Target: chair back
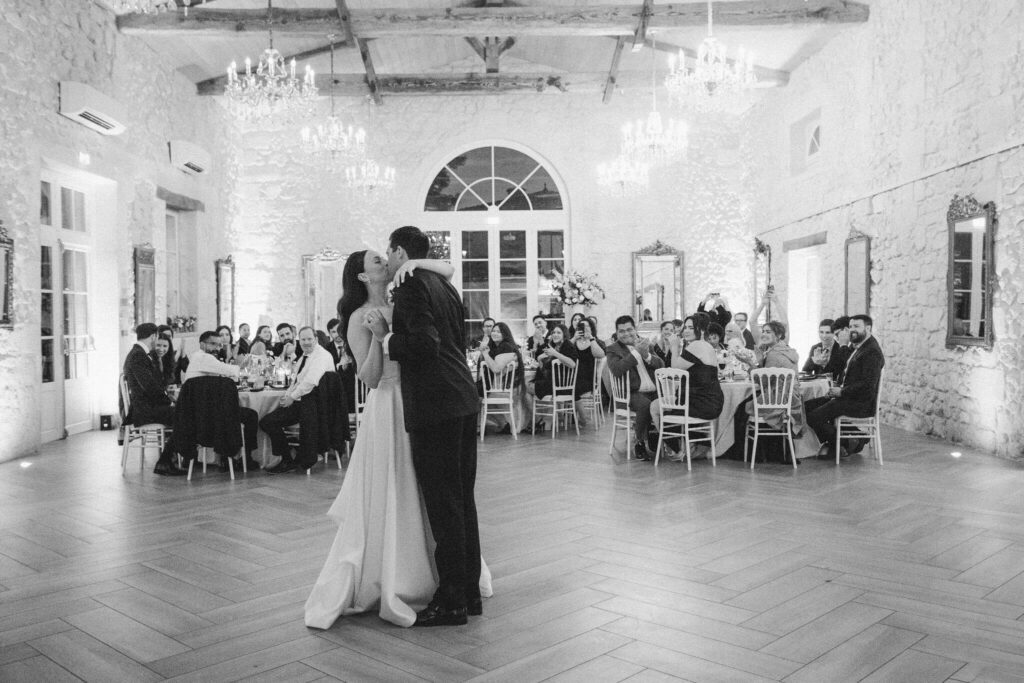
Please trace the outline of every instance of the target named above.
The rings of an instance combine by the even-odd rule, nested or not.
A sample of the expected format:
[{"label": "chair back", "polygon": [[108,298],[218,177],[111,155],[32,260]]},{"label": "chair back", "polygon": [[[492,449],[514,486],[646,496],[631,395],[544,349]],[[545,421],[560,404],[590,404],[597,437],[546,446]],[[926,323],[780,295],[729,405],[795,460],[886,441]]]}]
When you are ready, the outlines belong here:
[{"label": "chair back", "polygon": [[783,410],[790,411],[796,383],[796,371],[788,368],[758,368],[751,371],[751,380],[754,386],[753,402],[756,416],[758,410]]},{"label": "chair back", "polygon": [[658,397],[662,411],[671,410],[675,413],[681,412],[685,416],[688,411],[689,373],[685,370],[674,368],[660,368],[655,370],[655,380]]},{"label": "chair back", "polygon": [[[880,401],[885,371],[884,365],[880,371],[878,385],[875,398],[875,419],[879,421],[880,411]],[[877,424],[881,424],[880,420]]]},{"label": "chair back", "polygon": [[596,360],[592,386],[592,393],[594,400],[600,403],[602,394],[602,377],[604,373],[607,362],[606,356]]},{"label": "chair back", "polygon": [[557,400],[564,400],[567,396],[571,399],[574,393],[578,364],[571,367],[556,359],[552,361],[551,365],[552,381],[552,397]]},{"label": "chair back", "polygon": [[126,424],[127,417],[130,415],[130,394],[125,376],[122,372],[119,376],[119,392],[121,401],[119,406],[120,410],[120,416],[122,424]]},{"label": "chair back", "polygon": [[620,376],[615,376],[614,373],[609,373],[610,375],[613,402],[616,404],[622,404],[628,409],[630,398],[630,391],[629,376],[627,372]]},{"label": "chair back", "polygon": [[517,362],[511,361],[498,373],[494,373],[485,362],[480,364],[484,392],[484,400],[495,399],[506,401],[513,390],[517,369]]}]

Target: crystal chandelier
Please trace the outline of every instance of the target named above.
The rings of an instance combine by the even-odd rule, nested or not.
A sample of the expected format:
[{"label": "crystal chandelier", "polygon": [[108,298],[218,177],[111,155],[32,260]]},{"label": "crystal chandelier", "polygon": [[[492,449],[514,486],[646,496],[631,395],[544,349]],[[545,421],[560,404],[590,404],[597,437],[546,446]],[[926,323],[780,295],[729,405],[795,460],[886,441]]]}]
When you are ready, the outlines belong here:
[{"label": "crystal chandelier", "polygon": [[622,129],[622,152],[624,156],[654,166],[668,162],[685,152],[688,142],[688,128],[684,122],[671,118],[665,124],[657,109],[657,93],[655,56],[656,48],[652,38],[651,60],[652,64],[652,109],[645,120],[641,119],[624,125]]},{"label": "crystal chandelier", "polygon": [[244,119],[255,120],[277,114],[285,114],[309,109],[318,93],[312,68],[307,64],[301,82],[296,76],[296,62],[293,58],[288,69],[281,53],[273,47],[272,14],[272,0],[268,0],[267,20],[269,40],[269,47],[265,49],[254,72],[250,58],[245,59],[245,76],[239,77],[236,63],[232,62],[227,69],[228,79],[224,94],[236,105],[235,109]]},{"label": "crystal chandelier", "polygon": [[359,162],[345,168],[345,183],[350,189],[359,191],[366,195],[377,189],[389,191],[394,188],[396,181],[396,172],[394,168],[389,166],[382,166],[372,159],[364,159]]},{"label": "crystal chandelier", "polygon": [[332,88],[330,93],[331,113],[326,122],[313,127],[305,126],[300,131],[303,149],[312,154],[330,154],[330,161],[337,161],[341,156],[350,154],[364,158],[366,150],[366,134],[364,130],[351,125],[345,126],[335,113],[334,76],[334,60],[335,34],[328,35],[331,42],[330,63]]},{"label": "crystal chandelier", "polygon": [[735,60],[727,60],[726,49],[713,35],[712,1],[708,0],[707,5],[708,24],[707,35],[701,44],[692,70],[686,69],[683,51],[679,52],[678,58],[670,60],[670,72],[664,81],[671,102],[679,104],[693,103],[700,108],[715,108],[714,101],[724,97],[740,95],[757,83],[753,65],[753,55],[740,47]]},{"label": "crystal chandelier", "polygon": [[635,196],[647,191],[649,181],[649,174],[650,168],[649,163],[621,154],[611,162],[599,164],[597,168],[599,185],[608,188],[613,195],[622,197]]}]

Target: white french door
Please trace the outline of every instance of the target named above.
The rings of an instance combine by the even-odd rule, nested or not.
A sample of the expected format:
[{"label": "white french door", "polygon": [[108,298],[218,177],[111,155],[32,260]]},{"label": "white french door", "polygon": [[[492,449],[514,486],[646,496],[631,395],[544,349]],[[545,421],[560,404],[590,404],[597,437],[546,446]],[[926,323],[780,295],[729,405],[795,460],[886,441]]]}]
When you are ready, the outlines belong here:
[{"label": "white french door", "polygon": [[90,266],[92,246],[89,228],[89,197],[86,190],[71,177],[44,169],[41,180],[40,205],[40,300],[41,320],[40,333],[41,355],[41,438],[43,443],[92,429],[95,414],[90,368],[94,346],[90,325]]}]

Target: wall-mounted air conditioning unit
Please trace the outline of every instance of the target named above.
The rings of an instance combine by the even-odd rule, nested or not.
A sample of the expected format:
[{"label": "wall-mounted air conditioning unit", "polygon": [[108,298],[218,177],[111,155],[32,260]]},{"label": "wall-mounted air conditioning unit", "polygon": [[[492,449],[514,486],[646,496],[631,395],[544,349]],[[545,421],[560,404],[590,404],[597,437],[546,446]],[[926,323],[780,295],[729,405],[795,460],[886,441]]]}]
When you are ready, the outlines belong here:
[{"label": "wall-mounted air conditioning unit", "polygon": [[122,106],[116,101],[88,85],[79,82],[61,81],[59,85],[60,91],[59,113],[64,116],[104,135],[118,135],[124,132],[126,127],[123,123]]},{"label": "wall-mounted air conditioning unit", "polygon": [[184,140],[170,140],[169,147],[171,164],[175,167],[190,174],[202,174],[210,170],[212,163],[210,154],[196,144]]}]

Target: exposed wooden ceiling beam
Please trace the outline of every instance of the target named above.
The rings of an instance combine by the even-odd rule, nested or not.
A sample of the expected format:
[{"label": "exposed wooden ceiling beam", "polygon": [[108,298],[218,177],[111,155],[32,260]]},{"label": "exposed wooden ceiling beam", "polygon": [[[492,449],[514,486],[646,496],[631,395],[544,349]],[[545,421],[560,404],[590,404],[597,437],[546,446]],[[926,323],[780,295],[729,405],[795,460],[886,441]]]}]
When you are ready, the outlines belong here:
[{"label": "exposed wooden ceiling beam", "polygon": [[[603,72],[566,74],[538,73],[495,74],[487,75],[476,73],[454,74],[410,74],[376,75],[378,93],[392,95],[396,94],[415,95],[530,92],[599,92],[607,75]],[[332,82],[330,75],[318,74],[315,80],[321,96],[328,96],[333,92],[337,96],[365,96],[368,88],[367,76],[360,74],[337,74]],[[199,84],[198,95],[213,96],[223,95],[223,80],[212,79]]]},{"label": "exposed wooden ceiling beam", "polygon": [[606,104],[610,102],[617,82],[620,59],[623,51],[626,39],[623,35],[616,38],[616,44],[612,59],[611,65],[605,83],[603,95],[603,102]]},{"label": "exposed wooden ceiling beam", "polygon": [[633,37],[633,41],[631,51],[635,53],[642,49],[647,38],[647,33],[651,15],[652,15],[653,0],[643,0],[643,4],[641,10],[640,19]]},{"label": "exposed wooden ceiling beam", "polygon": [[343,34],[345,41],[348,45],[355,45],[355,40],[351,22],[351,14],[347,6],[346,0],[336,0],[336,5],[339,21],[341,25]]},{"label": "exposed wooden ceiling beam", "polygon": [[[415,35],[448,35],[462,37],[468,35],[634,35],[643,10],[638,4],[624,5],[499,7],[401,8],[360,9],[349,12],[352,32],[361,39]],[[714,22],[720,26],[776,26],[845,23],[862,23],[868,20],[870,11],[868,5],[848,0],[739,0],[714,5]],[[266,11],[206,8],[200,5],[185,18],[182,13],[127,14],[117,17],[117,26],[125,34],[233,35],[244,32],[262,32],[266,30]],[[275,33],[296,36],[324,36],[339,31],[339,10],[320,8],[287,9],[275,8],[272,13]],[[705,25],[707,18],[705,3],[652,5],[647,28],[661,30]]]},{"label": "exposed wooden ceiling beam", "polygon": [[382,105],[382,100],[380,82],[375,70],[369,50],[369,42],[363,38],[358,38],[358,42],[360,54],[364,66],[366,78],[366,84],[370,90],[370,94],[375,104]]},{"label": "exposed wooden ceiling beam", "polygon": [[503,41],[496,37],[493,38],[489,37],[484,39],[484,41],[474,37],[467,37],[465,40],[481,58],[485,63],[487,73],[499,73],[499,57],[506,51],[515,45],[515,38],[508,38]]}]

